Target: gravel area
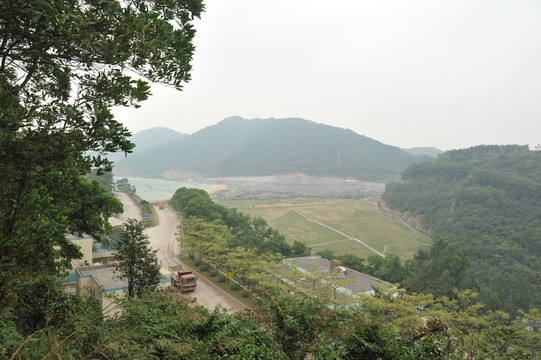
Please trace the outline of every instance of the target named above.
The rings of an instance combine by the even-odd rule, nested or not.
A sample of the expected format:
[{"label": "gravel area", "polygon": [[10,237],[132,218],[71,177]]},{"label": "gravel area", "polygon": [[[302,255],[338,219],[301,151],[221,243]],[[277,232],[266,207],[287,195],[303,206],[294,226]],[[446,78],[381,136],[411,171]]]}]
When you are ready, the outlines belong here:
[{"label": "gravel area", "polygon": [[356,180],[336,178],[292,175],[283,175],[281,176],[239,177],[217,178],[203,178],[193,179],[193,183],[200,183],[220,185],[225,185],[228,189],[219,191],[213,194],[215,199],[222,200],[261,199],[295,197],[318,197],[325,198],[358,197],[377,195],[383,193],[386,184],[380,183],[361,182]]}]

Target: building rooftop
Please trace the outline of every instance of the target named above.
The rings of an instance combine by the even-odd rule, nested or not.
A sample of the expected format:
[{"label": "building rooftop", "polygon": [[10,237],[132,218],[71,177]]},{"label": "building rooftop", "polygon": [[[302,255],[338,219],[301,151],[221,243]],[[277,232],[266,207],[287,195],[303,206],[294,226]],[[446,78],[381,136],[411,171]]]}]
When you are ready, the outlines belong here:
[{"label": "building rooftop", "polygon": [[[339,266],[346,278],[352,282],[342,287],[353,293],[364,292],[373,292],[374,287],[384,285],[390,285],[389,283],[379,279],[345,267]],[[307,256],[309,257],[292,258],[284,259],[285,262],[296,266],[301,272],[323,274],[333,272],[333,266],[330,261],[319,256]]]},{"label": "building rooftop", "polygon": [[[128,288],[127,281],[117,278],[115,272],[116,264],[107,264],[105,265],[100,265],[81,267],[76,270],[77,274],[80,278],[84,278],[91,277],[97,286],[105,292],[112,292]],[[162,272],[160,284],[167,283],[171,280]]]}]

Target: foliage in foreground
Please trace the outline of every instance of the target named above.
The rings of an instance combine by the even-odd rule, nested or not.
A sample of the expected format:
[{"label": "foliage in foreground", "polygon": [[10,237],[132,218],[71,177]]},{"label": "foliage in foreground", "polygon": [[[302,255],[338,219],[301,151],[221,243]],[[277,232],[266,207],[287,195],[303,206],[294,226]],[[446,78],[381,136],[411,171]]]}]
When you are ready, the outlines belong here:
[{"label": "foliage in foreground", "polygon": [[[53,321],[57,315],[62,317],[62,322],[45,323],[34,332],[23,331],[19,326],[21,319],[8,309],[3,309],[0,315],[1,358],[50,358],[132,359],[136,356],[143,359],[303,359],[310,357],[317,359],[496,359],[539,359],[541,355],[541,333],[526,330],[522,318],[511,323],[505,313],[498,312],[480,313],[481,305],[476,302],[476,295],[470,291],[457,294],[457,301],[446,298],[435,299],[430,295],[400,297],[392,296],[396,289],[380,289],[374,297],[366,297],[356,306],[335,308],[317,298],[298,294],[294,296],[278,291],[267,294],[261,307],[245,313],[231,314],[219,308],[213,311],[200,307],[193,307],[176,291],[166,291],[150,294],[142,298],[127,298],[122,302],[123,313],[111,318],[100,317],[93,303],[87,303],[76,295],[64,295],[69,301],[49,314]],[[536,312],[522,315],[524,319],[541,321],[541,316]],[[426,311],[419,312],[416,307],[423,304]]]},{"label": "foliage in foreground", "polygon": [[107,218],[121,211],[121,204],[94,180],[82,179],[95,166],[99,172],[111,169],[112,163],[102,155],[111,152],[129,153],[134,146],[128,139],[130,132],[113,117],[112,108],[120,106],[137,106],[151,95],[149,81],[167,84],[179,89],[190,79],[191,61],[194,50],[192,41],[195,34],[193,19],[201,15],[203,8],[201,0],[67,1],[41,1],[11,0],[0,3],[0,307],[8,306],[15,291],[13,285],[16,281],[38,274],[61,275],[70,265],[72,259],[82,257],[79,249],[65,238],[69,235],[89,234],[97,237],[112,232]]}]

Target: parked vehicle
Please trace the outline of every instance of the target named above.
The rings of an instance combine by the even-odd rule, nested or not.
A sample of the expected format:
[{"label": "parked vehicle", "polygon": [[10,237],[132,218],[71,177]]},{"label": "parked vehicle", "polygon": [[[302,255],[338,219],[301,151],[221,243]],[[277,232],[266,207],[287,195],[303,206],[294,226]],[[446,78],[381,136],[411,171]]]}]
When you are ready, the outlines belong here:
[{"label": "parked vehicle", "polygon": [[195,290],[197,286],[197,282],[198,278],[190,271],[183,270],[179,270],[172,274],[171,279],[171,285],[177,288],[182,292],[187,292]]}]

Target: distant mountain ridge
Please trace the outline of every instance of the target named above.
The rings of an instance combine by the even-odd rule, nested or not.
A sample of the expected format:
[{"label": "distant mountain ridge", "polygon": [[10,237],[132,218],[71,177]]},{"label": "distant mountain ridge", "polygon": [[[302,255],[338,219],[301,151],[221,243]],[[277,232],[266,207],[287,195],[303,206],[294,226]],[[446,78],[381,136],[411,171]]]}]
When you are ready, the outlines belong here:
[{"label": "distant mountain ridge", "polygon": [[440,154],[443,152],[443,151],[433,147],[415,147],[413,148],[405,148],[401,150],[403,150],[414,155],[427,155],[435,158]]},{"label": "distant mountain ridge", "polygon": [[189,136],[189,135],[177,132],[171,129],[162,127],[156,127],[149,129],[143,130],[134,134],[131,139],[136,145],[135,151],[140,152],[159,146],[164,145],[172,141],[178,140],[185,137]]},{"label": "distant mountain ridge", "polygon": [[[189,135],[180,133],[168,128],[158,127],[149,129],[143,130],[132,135],[130,139],[136,146],[133,151],[129,156],[133,156],[144,151],[167,144],[172,141],[179,140]],[[107,157],[115,163],[125,158],[124,153],[111,153]]]},{"label": "distant mountain ridge", "polygon": [[239,117],[229,117],[215,125],[205,128],[194,134],[141,152],[118,162],[115,169],[115,176],[138,176],[157,177],[174,174],[195,174],[205,176],[260,176],[301,172],[309,175],[351,177],[368,181],[385,181],[398,178],[400,171],[413,163],[431,158],[427,156],[415,156],[396,147],[387,145],[349,130],[316,123],[311,121],[297,118],[279,119],[257,119],[249,120]]}]

